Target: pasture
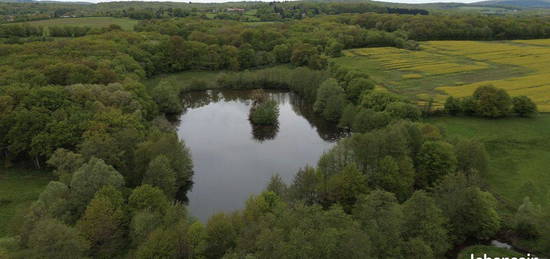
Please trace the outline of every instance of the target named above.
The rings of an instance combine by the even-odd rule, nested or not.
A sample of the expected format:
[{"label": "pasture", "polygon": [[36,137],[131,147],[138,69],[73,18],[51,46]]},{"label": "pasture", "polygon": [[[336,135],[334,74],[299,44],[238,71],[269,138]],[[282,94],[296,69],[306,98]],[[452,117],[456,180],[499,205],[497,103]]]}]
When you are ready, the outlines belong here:
[{"label": "pasture", "polygon": [[29,170],[2,169],[0,171],[0,238],[7,235],[13,226],[13,222],[20,219],[13,218],[25,209],[34,201],[37,199],[40,193],[49,181],[53,179],[51,173],[41,171]]},{"label": "pasture", "polygon": [[46,28],[52,26],[87,26],[93,28],[98,28],[107,27],[112,24],[115,24],[121,26],[121,28],[128,31],[132,31],[134,27],[138,22],[137,20],[133,20],[128,18],[100,17],[82,17],[80,18],[60,18],[43,20],[31,21],[25,23],[37,26],[42,26]]},{"label": "pasture", "polygon": [[490,42],[474,41],[442,41],[422,42],[420,51],[413,51],[389,47],[354,49],[344,51],[344,56],[332,60],[345,67],[359,69],[370,74],[379,85],[397,93],[405,95],[416,100],[421,104],[433,98],[436,104],[441,106],[449,95],[460,97],[471,95],[476,88],[482,85],[492,85],[507,90],[511,96],[526,95],[533,99],[538,105],[540,111],[550,112],[550,40],[518,40],[514,41],[494,41]]},{"label": "pasture", "polygon": [[550,184],[549,164],[550,152],[550,114],[542,114],[537,117],[530,119],[513,117],[495,120],[471,117],[439,117],[429,118],[426,122],[432,123],[440,127],[448,139],[467,138],[473,138],[484,143],[489,154],[489,169],[486,175],[482,176],[491,191],[501,202],[506,212],[514,212],[521,203],[524,197],[529,196],[536,204],[547,205],[550,200],[550,193],[547,188]]}]

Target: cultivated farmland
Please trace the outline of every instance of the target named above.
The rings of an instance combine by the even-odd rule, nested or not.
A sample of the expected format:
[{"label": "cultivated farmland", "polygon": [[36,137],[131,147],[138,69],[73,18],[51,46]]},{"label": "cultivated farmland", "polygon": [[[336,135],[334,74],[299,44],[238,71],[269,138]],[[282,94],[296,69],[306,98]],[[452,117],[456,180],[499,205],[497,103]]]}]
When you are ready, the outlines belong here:
[{"label": "cultivated farmland", "polygon": [[533,99],[538,105],[541,111],[550,112],[550,40],[518,40],[516,41],[482,42],[476,41],[435,41],[421,43],[421,51],[412,51],[390,47],[357,49],[345,51],[343,57],[333,59],[340,65],[351,68],[360,68],[368,72],[377,81],[380,86],[415,99],[421,104],[433,98],[437,105],[441,105],[449,95],[460,97],[471,95],[476,88],[482,85],[492,85],[507,90],[512,96],[525,95]]}]

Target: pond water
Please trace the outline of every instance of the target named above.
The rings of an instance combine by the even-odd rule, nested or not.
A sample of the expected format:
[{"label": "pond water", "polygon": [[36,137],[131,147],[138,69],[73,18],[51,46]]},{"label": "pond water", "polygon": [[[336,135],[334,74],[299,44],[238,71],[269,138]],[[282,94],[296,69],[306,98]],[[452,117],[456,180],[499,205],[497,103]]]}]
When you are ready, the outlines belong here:
[{"label": "pond water", "polygon": [[204,222],[215,212],[228,212],[243,208],[250,195],[260,193],[266,186],[272,174],[279,173],[285,182],[290,183],[296,172],[307,165],[315,166],[322,153],[330,149],[345,133],[338,131],[334,125],[323,120],[312,112],[311,105],[291,92],[267,92],[270,98],[278,102],[280,111],[277,127],[253,127],[248,119],[249,110],[251,106],[251,91],[213,91],[191,92],[183,99],[186,110],[179,119],[178,132],[179,137],[184,140],[192,155],[194,166],[194,184],[192,190],[188,195],[190,213]]}]

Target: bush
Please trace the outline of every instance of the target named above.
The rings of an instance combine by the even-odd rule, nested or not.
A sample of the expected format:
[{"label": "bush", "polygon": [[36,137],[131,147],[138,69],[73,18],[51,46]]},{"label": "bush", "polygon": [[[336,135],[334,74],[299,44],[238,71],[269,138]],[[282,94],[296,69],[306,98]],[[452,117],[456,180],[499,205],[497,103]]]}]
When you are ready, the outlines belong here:
[{"label": "bush", "polygon": [[453,146],[448,143],[440,141],[427,141],[422,144],[416,162],[418,171],[416,185],[419,187],[430,187],[442,177],[454,172],[457,166],[457,159]]},{"label": "bush", "polygon": [[395,103],[391,103],[386,107],[385,111],[389,112],[392,116],[397,118],[404,119],[408,119],[412,121],[416,121],[416,120],[420,119],[421,113],[420,109],[415,105],[407,103],[401,102],[393,102]]},{"label": "bush", "polygon": [[366,78],[355,78],[349,82],[347,87],[346,90],[347,97],[354,102],[358,101],[362,93],[367,90],[372,90],[374,89],[374,85],[373,81]]},{"label": "bush", "polygon": [[317,90],[317,95],[315,103],[313,108],[315,112],[319,113],[326,119],[332,121],[338,121],[342,114],[346,105],[345,93],[343,88],[338,84],[337,80],[332,78],[323,82]]},{"label": "bush", "polygon": [[522,117],[529,117],[535,115],[538,111],[537,105],[528,97],[526,96],[517,96],[512,99],[513,107],[513,111]]},{"label": "bush", "polygon": [[50,219],[45,219],[40,221],[30,235],[29,246],[32,254],[31,258],[84,258],[90,246],[89,242],[85,240],[77,230],[62,223],[56,220]]},{"label": "bush", "polygon": [[263,102],[253,105],[250,111],[249,118],[252,123],[258,125],[273,125],[277,124],[279,114],[279,110],[278,105],[275,101],[271,100]]},{"label": "bush", "polygon": [[326,104],[326,106],[322,113],[322,115],[325,119],[329,121],[333,121],[337,122],[340,118],[342,115],[343,111],[346,106],[346,102],[345,98],[341,95],[335,97],[328,100]]},{"label": "bush", "polygon": [[515,230],[518,234],[524,238],[529,239],[537,238],[540,234],[540,230],[536,227],[539,223],[538,221],[542,216],[541,207],[537,206],[530,201],[529,197],[525,197],[523,203],[518,209],[514,217],[513,221]]},{"label": "bush", "polygon": [[474,99],[472,98],[474,97],[466,97],[462,99],[460,104],[462,112],[466,115],[472,115],[476,113],[476,104]]},{"label": "bush", "polygon": [[353,121],[352,126],[352,130],[355,132],[365,132],[376,129],[382,128],[388,125],[392,120],[392,116],[387,112],[377,112],[370,109],[364,109],[358,112]]},{"label": "bush", "polygon": [[389,104],[395,102],[399,102],[403,99],[399,96],[391,93],[374,91],[367,94],[366,94],[362,97],[361,104],[364,108],[376,110],[374,111],[384,111]]},{"label": "bush", "polygon": [[460,100],[451,96],[449,96],[446,100],[445,104],[444,105],[445,112],[446,112],[450,115],[456,115],[461,112],[462,109]]},{"label": "bush", "polygon": [[344,92],[342,88],[341,88],[336,80],[331,78],[323,82],[317,90],[316,100],[314,104],[313,108],[315,112],[320,113],[325,109],[327,101],[332,97],[338,95],[344,94]]},{"label": "bush", "polygon": [[473,96],[476,106],[476,114],[480,116],[493,118],[504,117],[508,115],[511,111],[512,101],[510,97],[505,90],[497,88],[493,86],[481,86],[474,92]]},{"label": "bush", "polygon": [[339,121],[338,127],[343,128],[351,128],[351,127],[356,116],[360,110],[360,108],[352,104],[348,104],[344,109],[342,113],[341,117]]},{"label": "bush", "polygon": [[153,98],[158,105],[160,111],[164,113],[170,114],[174,114],[181,113],[183,110],[182,102],[180,98],[180,90],[175,86],[165,81],[162,81],[153,89],[151,94]]}]

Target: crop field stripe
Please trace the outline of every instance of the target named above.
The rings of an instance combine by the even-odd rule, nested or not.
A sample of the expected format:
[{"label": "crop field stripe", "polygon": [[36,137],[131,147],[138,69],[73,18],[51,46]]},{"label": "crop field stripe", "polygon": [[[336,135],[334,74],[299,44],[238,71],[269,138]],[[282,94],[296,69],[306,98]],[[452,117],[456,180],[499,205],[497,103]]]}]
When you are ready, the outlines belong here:
[{"label": "crop field stripe", "polygon": [[538,104],[541,111],[550,112],[550,40],[523,40],[517,41],[476,42],[472,41],[435,41],[421,43],[421,51],[412,51],[388,47],[345,50],[344,57],[334,59],[337,63],[355,69],[363,70],[371,75],[383,87],[391,91],[411,97],[421,103],[433,97],[439,106],[449,95],[460,97],[471,95],[476,88],[482,85],[493,85],[507,90],[512,96],[523,95],[529,96]]}]

